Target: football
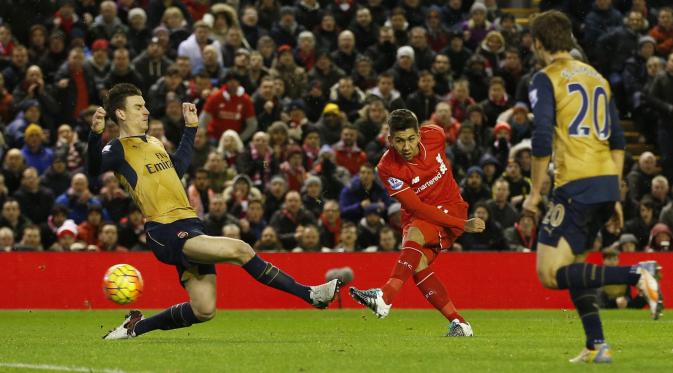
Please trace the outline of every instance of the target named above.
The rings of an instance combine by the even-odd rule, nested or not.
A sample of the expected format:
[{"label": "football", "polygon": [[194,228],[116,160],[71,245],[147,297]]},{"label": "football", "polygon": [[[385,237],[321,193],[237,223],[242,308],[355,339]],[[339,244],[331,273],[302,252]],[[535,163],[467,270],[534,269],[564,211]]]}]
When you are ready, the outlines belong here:
[{"label": "football", "polygon": [[141,296],[143,289],[143,280],[140,272],[134,267],[128,264],[118,264],[109,268],[106,272],[103,279],[103,290],[106,298],[115,303],[120,304],[129,304],[134,302]]}]

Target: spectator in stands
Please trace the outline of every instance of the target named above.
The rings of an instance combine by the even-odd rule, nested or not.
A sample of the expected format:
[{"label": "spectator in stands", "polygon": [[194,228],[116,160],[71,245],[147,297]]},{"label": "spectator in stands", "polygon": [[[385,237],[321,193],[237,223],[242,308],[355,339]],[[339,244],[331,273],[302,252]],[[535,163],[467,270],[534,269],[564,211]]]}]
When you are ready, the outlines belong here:
[{"label": "spectator in stands", "polygon": [[211,35],[212,29],[210,25],[203,21],[198,21],[194,24],[193,33],[178,45],[178,56],[185,56],[189,58],[191,67],[191,71],[194,75],[203,65],[204,61],[203,51],[206,46],[210,45],[214,46],[218,64],[223,65],[223,56],[221,51],[223,46],[219,41],[210,37]]},{"label": "spectator in stands", "polygon": [[370,205],[375,205],[381,210],[386,209],[392,202],[387,193],[375,180],[374,167],[368,163],[362,165],[359,170],[359,174],[352,178],[350,186],[342,190],[339,199],[339,203],[341,210],[341,218],[357,223],[364,215],[365,209]]},{"label": "spectator in stands", "polygon": [[397,48],[393,30],[388,26],[383,25],[378,32],[378,38],[376,44],[369,46],[365,52],[365,53],[371,60],[375,71],[380,74],[386,71],[392,67],[396,60],[396,54]]},{"label": "spectator in stands", "polygon": [[[220,3],[217,4],[213,4],[210,9],[213,18],[212,25],[212,38],[218,41],[222,46],[225,42],[227,33],[229,29],[239,27],[236,10],[228,4]],[[251,29],[246,27],[246,31]]]},{"label": "spectator in stands", "polygon": [[[640,135],[638,139],[639,142],[654,143],[657,141],[656,134],[658,118],[658,113],[653,107],[650,102],[650,94],[652,86],[657,76],[664,71],[666,62],[661,58],[656,56],[648,57],[645,67],[646,71],[643,78],[642,85],[637,86],[629,91],[627,87],[627,92],[633,93],[629,102],[632,111],[632,115],[636,128]],[[624,74],[626,82],[628,70],[625,70]],[[642,82],[635,82],[639,84]]]},{"label": "spectator in stands", "polygon": [[30,27],[28,44],[27,47],[28,47],[29,61],[33,64],[38,63],[41,58],[47,53],[47,36],[48,34],[47,29],[44,25],[40,24],[35,24]]},{"label": "spectator in stands", "polygon": [[364,251],[392,252],[399,250],[399,245],[398,240],[393,229],[388,226],[384,226],[379,232],[378,240],[377,245],[368,247]]},{"label": "spectator in stands", "polygon": [[338,202],[334,200],[325,201],[323,210],[320,216],[318,224],[320,232],[320,237],[321,245],[330,248],[334,248],[339,241],[340,243],[340,236],[342,224]]},{"label": "spectator in stands", "polygon": [[393,31],[396,45],[400,46],[408,44],[408,33],[410,25],[406,18],[406,13],[403,8],[399,7],[394,7],[389,13],[389,17],[385,24],[386,26],[390,26]]},{"label": "spectator in stands", "polygon": [[668,56],[673,50],[673,9],[668,7],[664,7],[658,10],[658,23],[651,29],[649,33],[656,41],[656,50],[659,55],[664,56]]},{"label": "spectator in stands", "polygon": [[12,50],[10,64],[1,71],[5,81],[5,85],[10,92],[24,79],[22,78],[26,75],[26,71],[29,65],[28,51],[26,47],[22,45],[17,45]]},{"label": "spectator in stands", "polygon": [[[209,206],[207,212],[203,217],[204,225],[205,226],[204,233],[215,236],[222,234],[222,229],[226,224],[235,223],[239,220],[228,213],[226,203],[224,197],[220,194],[214,194],[209,197],[208,202]],[[200,175],[197,171],[197,177]]]},{"label": "spectator in stands", "polygon": [[516,144],[526,139],[530,139],[532,136],[532,130],[533,126],[532,117],[529,113],[526,105],[522,103],[517,103],[514,107],[504,112],[499,116],[497,121],[504,121],[508,123],[512,131],[510,140],[512,144]]},{"label": "spectator in stands", "polygon": [[2,227],[0,230],[0,252],[9,252],[13,250],[15,241],[13,232],[10,228],[6,227]]},{"label": "spectator in stands", "polygon": [[238,225],[231,223],[233,224],[227,224],[222,227],[222,231],[221,232],[223,237],[226,237],[238,240],[241,240],[241,231]]},{"label": "spectator in stands", "polygon": [[81,250],[84,245],[81,243],[77,242],[77,237],[78,233],[77,226],[72,220],[66,220],[57,231],[57,241],[49,247],[49,251],[62,252],[67,252],[72,251]]},{"label": "spectator in stands", "polygon": [[266,226],[262,231],[260,239],[255,243],[254,248],[256,252],[281,252],[286,251],[278,237],[278,236],[274,228],[270,226]]},{"label": "spectator in stands", "polygon": [[252,97],[254,108],[258,122],[258,129],[265,132],[269,126],[273,123],[280,120],[282,109],[279,98],[274,93],[274,87],[273,78],[270,76],[262,78],[259,87]]},{"label": "spectator in stands", "polygon": [[111,89],[114,85],[122,83],[129,83],[139,87],[145,87],[143,77],[136,72],[130,62],[130,56],[129,51],[125,48],[119,48],[113,52],[113,58],[110,71],[104,81],[104,86],[105,90]]},{"label": "spectator in stands", "polygon": [[497,74],[504,80],[506,93],[510,98],[515,98],[516,94],[517,88],[525,73],[525,72],[518,49],[514,48],[507,48],[505,52],[505,57],[501,64],[497,70]]},{"label": "spectator in stands", "polygon": [[424,25],[427,32],[427,40],[430,47],[435,53],[438,53],[448,46],[451,32],[449,23],[446,25],[442,23],[442,8],[436,5],[431,5],[427,10],[425,14],[425,20]]},{"label": "spectator in stands", "polygon": [[147,47],[152,38],[150,30],[147,26],[147,15],[144,9],[136,7],[129,10],[127,18],[129,28],[128,28],[127,33],[129,42],[129,46],[134,55],[140,55]]},{"label": "spectator in stands", "polygon": [[673,119],[673,52],[668,56],[665,73],[660,74],[655,78],[650,91],[650,101],[659,114],[659,120],[657,132],[658,146],[661,157],[661,162],[664,175],[670,180],[673,180],[673,144],[670,140],[673,136],[673,128],[670,124]]},{"label": "spectator in stands", "polygon": [[453,156],[453,163],[454,173],[457,179],[461,179],[466,175],[466,171],[473,165],[478,164],[483,152],[475,141],[475,135],[474,126],[468,122],[464,122],[461,126],[459,131],[458,138],[456,142],[451,149]]},{"label": "spectator in stands", "polygon": [[44,249],[41,242],[40,230],[39,226],[35,225],[29,225],[24,227],[21,241],[14,246],[14,251],[43,251]]},{"label": "spectator in stands", "polygon": [[472,212],[473,208],[478,202],[487,201],[491,196],[489,189],[484,184],[484,176],[482,168],[476,165],[468,168],[462,184],[461,193],[462,198],[467,202],[470,207],[468,212]]},{"label": "spectator in stands", "polygon": [[189,169],[189,174],[193,175],[196,169],[203,167],[210,153],[216,149],[209,143],[207,135],[207,131],[204,127],[200,127],[197,131],[195,135],[194,145],[192,157]]},{"label": "spectator in stands", "polygon": [[109,40],[112,38],[113,34],[118,28],[122,28],[126,29],[126,27],[117,16],[117,6],[114,1],[107,0],[100,3],[99,15],[95,19],[89,30],[89,40],[102,39],[100,38]]},{"label": "spectator in stands", "polygon": [[286,157],[286,161],[280,164],[279,170],[288,183],[288,190],[300,191],[308,175],[304,167],[303,153],[301,148],[294,144],[287,147]]},{"label": "spectator in stands", "polygon": [[450,61],[446,55],[442,54],[435,54],[430,71],[435,79],[435,92],[444,100],[448,100],[454,78],[453,77],[454,73],[451,69]]},{"label": "spectator in stands", "polygon": [[132,204],[129,208],[129,215],[121,220],[119,226],[119,241],[121,245],[128,248],[133,251],[144,251],[149,250],[147,246],[147,236],[144,230],[144,218],[140,209],[136,204]]},{"label": "spectator in stands", "polygon": [[321,245],[320,237],[318,227],[315,225],[311,224],[303,227],[301,237],[299,241],[297,246],[291,252],[329,252],[330,248],[325,247]]},{"label": "spectator in stands", "polygon": [[669,229],[673,230],[673,202],[669,202],[662,210],[661,215],[660,213],[659,221],[665,224],[669,227]]},{"label": "spectator in stands", "polygon": [[[483,149],[488,149],[492,144],[492,128],[485,125],[486,117],[482,106],[477,104],[468,106],[464,113],[465,117],[462,124],[469,124],[473,126],[475,140],[478,146]],[[452,111],[453,113],[453,106]]]},{"label": "spectator in stands", "polygon": [[[623,22],[623,15],[612,6],[612,0],[596,0],[592,9],[587,15],[584,21],[584,32],[583,45],[589,56],[589,60],[593,62],[597,60],[598,55],[596,53],[598,52],[597,43],[599,36],[605,34],[612,29],[622,26]],[[620,43],[624,42],[622,39]]]},{"label": "spectator in stands", "polygon": [[123,218],[129,214],[129,207],[132,203],[132,199],[124,189],[120,187],[118,180],[112,172],[107,172],[102,176],[103,186],[100,191],[99,198],[101,200],[102,206],[108,213],[113,222],[118,222]]},{"label": "spectator in stands", "polygon": [[52,164],[54,155],[52,149],[44,144],[44,133],[41,127],[36,124],[31,124],[26,128],[25,135],[25,143],[21,150],[22,154],[27,166],[35,167],[39,174],[43,174],[46,170]]},{"label": "spectator in stands", "polygon": [[336,143],[340,140],[343,125],[347,122],[345,113],[342,112],[337,104],[329,103],[324,106],[323,113],[320,120],[316,124],[316,128],[320,131],[321,137],[321,143],[325,145],[332,145]]},{"label": "spectator in stands", "polygon": [[470,9],[469,19],[463,22],[461,26],[466,46],[475,51],[479,46],[479,45],[489,32],[494,29],[492,23],[486,18],[487,14],[487,8],[483,3],[475,2]]},{"label": "spectator in stands", "polygon": [[14,101],[13,96],[11,92],[7,90],[4,84],[4,77],[0,73],[0,125],[4,126],[9,123],[12,118],[11,116],[14,105]]},{"label": "spectator in stands", "polygon": [[200,125],[208,127],[208,134],[211,140],[217,141],[225,130],[230,129],[238,132],[242,141],[247,141],[254,134],[257,129],[257,121],[252,101],[241,86],[241,77],[231,71],[225,75],[224,84],[220,89],[213,92],[208,99],[200,116]]},{"label": "spectator in stands", "polygon": [[356,47],[356,42],[354,34],[349,30],[344,30],[339,35],[337,41],[337,49],[331,53],[332,59],[335,64],[345,71],[350,72],[354,70],[356,60],[359,54],[355,47]]},{"label": "spectator in stands", "polygon": [[[308,79],[312,82],[319,81],[322,83],[321,87],[323,91],[328,91],[332,86],[338,82],[340,78],[346,75],[342,69],[333,63],[332,58],[329,52],[325,50],[321,50],[317,52],[315,65],[308,75]],[[315,87],[313,83],[311,87]]]},{"label": "spectator in stands", "polygon": [[99,235],[103,222],[103,211],[101,206],[95,205],[90,205],[88,208],[86,220],[78,225],[78,239],[87,245],[98,247],[99,243]]},{"label": "spectator in stands", "polygon": [[[94,205],[102,206],[100,200],[91,194],[87,177],[81,173],[77,173],[72,178],[70,187],[68,191],[58,196],[55,202],[62,205],[66,206],[70,212],[68,218],[73,220],[77,224],[83,222],[86,218],[89,206]],[[103,216],[106,221],[107,219],[107,215],[105,211],[103,211]]]},{"label": "spectator in stands", "polygon": [[301,238],[304,227],[309,224],[315,224],[315,217],[309,212],[303,208],[300,194],[295,191],[288,191],[285,197],[285,202],[282,209],[274,213],[269,224],[276,230],[281,241],[286,248],[292,248],[296,247],[297,243]]},{"label": "spectator in stands", "polygon": [[40,226],[42,245],[43,247],[48,248],[52,246],[56,242],[57,238],[57,231],[60,226],[66,221],[68,212],[66,207],[58,204],[52,207],[50,214],[46,222],[41,223]]},{"label": "spectator in stands", "polygon": [[301,189],[302,198],[302,202],[305,208],[311,212],[316,217],[320,217],[322,213],[324,203],[322,195],[323,193],[322,186],[322,182],[318,176],[308,174]]},{"label": "spectator in stands", "polygon": [[[67,62],[55,73],[55,81],[57,100],[60,106],[60,117],[64,123],[72,123],[79,115],[81,111],[85,109],[92,103],[98,102],[98,90],[95,84],[95,80],[84,67],[85,58],[82,49],[78,48],[70,49]],[[113,66],[118,67],[122,66],[120,63]]]},{"label": "spectator in stands", "polygon": [[633,199],[630,194],[629,185],[626,179],[622,178],[620,185],[620,199],[622,206],[624,217],[624,221],[628,220],[636,216],[638,212],[638,204],[637,200]]},{"label": "spectator in stands", "polygon": [[130,251],[125,247],[118,243],[118,230],[116,225],[112,223],[104,223],[101,228],[98,240],[98,247],[100,251],[107,252],[125,252]]},{"label": "spectator in stands", "polygon": [[419,122],[422,123],[430,118],[434,109],[440,101],[440,97],[436,95],[434,88],[435,86],[435,82],[433,74],[427,70],[422,70],[419,74],[419,79],[417,85],[417,90],[408,95],[405,102],[408,109],[415,113]]},{"label": "spectator in stands", "polygon": [[357,129],[354,125],[347,123],[341,128],[341,137],[340,141],[333,145],[332,148],[336,157],[336,164],[347,169],[350,175],[354,175],[359,171],[361,166],[366,162],[366,154],[357,146]]},{"label": "spectator in stands", "polygon": [[57,96],[51,86],[45,84],[41,68],[36,65],[32,65],[26,70],[25,77],[16,87],[10,96],[14,110],[20,110],[25,107],[24,104],[31,100],[36,100],[39,104],[41,108],[49,118],[45,118],[48,124],[53,124],[53,118],[56,117],[60,110],[59,104],[55,98]]},{"label": "spectator in stands", "polygon": [[493,141],[489,147],[490,154],[493,155],[500,164],[506,164],[510,156],[510,152],[512,148],[511,137],[511,128],[509,124],[505,122],[497,122],[493,131]]},{"label": "spectator in stands", "polygon": [[503,176],[508,182],[510,186],[510,201],[514,206],[518,206],[522,202],[524,197],[529,193],[531,188],[530,181],[523,176],[521,167],[519,163],[512,159],[510,159],[507,164],[506,170]]},{"label": "spectator in stands", "polygon": [[389,72],[384,72],[379,74],[376,87],[369,90],[368,94],[379,98],[382,100],[387,111],[390,112],[397,109],[406,108],[406,105],[399,92],[395,89],[394,82],[394,75]]},{"label": "spectator in stands", "polygon": [[23,171],[25,167],[25,161],[22,153],[19,149],[13,148],[8,151],[4,160],[2,172],[4,185],[6,186],[6,194],[12,195],[19,188],[21,181]]},{"label": "spectator in stands", "polygon": [[379,98],[375,96],[371,96],[366,101],[369,103],[362,108],[360,118],[354,123],[354,127],[358,130],[357,139],[357,144],[362,150],[371,142],[375,140],[381,129],[387,117],[387,113],[383,101]]},{"label": "spectator in stands", "polygon": [[351,252],[360,251],[360,249],[357,245],[358,236],[357,235],[357,227],[353,222],[347,221],[342,223],[340,232],[339,236],[339,240],[332,250],[335,252]]},{"label": "spectator in stands", "polygon": [[487,201],[487,207],[489,211],[489,216],[502,227],[508,228],[513,226],[517,220],[517,212],[509,202],[509,184],[506,179],[500,178],[493,184],[493,199]]},{"label": "spectator in stands", "polygon": [[371,11],[366,7],[359,7],[357,10],[355,20],[349,25],[349,29],[353,34],[356,47],[358,52],[363,53],[371,46],[376,44],[379,30],[379,26],[373,21]]},{"label": "spectator in stands", "polygon": [[109,73],[111,66],[109,58],[109,53],[108,49],[109,45],[108,41],[104,39],[97,39],[92,43],[91,50],[92,54],[84,64],[83,68],[92,79],[99,97],[101,92],[104,88],[104,81]]},{"label": "spectator in stands", "polygon": [[628,174],[626,178],[628,182],[629,196],[632,199],[638,201],[647,193],[651,190],[651,181],[657,173],[656,164],[656,159],[654,154],[650,152],[643,152],[640,156],[638,160],[637,166],[632,169]]},{"label": "spectator in stands", "polygon": [[63,31],[52,31],[49,37],[49,49],[47,54],[39,61],[38,65],[41,67],[46,78],[45,81],[49,84],[54,83],[54,75],[59,68],[66,59],[69,54],[65,48],[65,36]]},{"label": "spectator in stands", "polygon": [[85,156],[86,158],[87,145],[79,140],[77,133],[73,131],[71,126],[67,124],[63,124],[58,127],[56,144],[54,150],[55,156],[61,156],[66,158],[68,171],[73,172],[78,172],[83,170]]},{"label": "spectator in stands", "polygon": [[21,207],[22,214],[36,224],[40,224],[46,222],[54,202],[54,197],[53,192],[49,189],[39,185],[38,171],[33,167],[28,167],[23,172],[23,176],[21,182],[21,187],[14,193],[14,197],[18,202]]},{"label": "spectator in stands", "polygon": [[671,251],[671,242],[673,239],[673,234],[666,224],[658,223],[652,229],[650,233],[649,240],[648,244],[645,250],[647,252],[667,252]]},{"label": "spectator in stands", "polygon": [[261,198],[253,198],[248,201],[248,205],[245,213],[245,217],[240,219],[238,222],[241,230],[242,239],[247,243],[253,242],[250,244],[253,245],[260,239],[263,229],[268,225],[266,220],[264,218],[264,204]]},{"label": "spectator in stands", "polygon": [[639,212],[638,216],[630,220],[625,223],[624,232],[634,234],[638,240],[638,244],[637,251],[643,251],[648,244],[650,231],[658,221],[654,215],[654,204],[652,200],[649,196],[645,196],[640,200],[639,207]]},{"label": "spectator in stands", "polygon": [[497,30],[501,33],[505,40],[505,44],[509,47],[515,47],[520,45],[522,35],[523,27],[516,22],[516,18],[514,14],[508,13],[504,13],[500,19],[495,21],[495,26]]},{"label": "spectator in stands", "polygon": [[279,160],[275,158],[274,152],[269,146],[269,135],[263,132],[257,132],[253,137],[248,149],[237,158],[237,168],[239,172],[248,175],[252,180],[254,186],[264,190],[265,185],[271,180],[271,176],[278,170],[278,164]]},{"label": "spectator in stands", "polygon": [[489,83],[490,79],[488,75],[486,58],[478,54],[474,54],[467,62],[465,71],[464,72],[464,77],[469,81],[469,91],[471,96],[478,102],[488,99],[489,87]]},{"label": "spectator in stands", "polygon": [[365,96],[364,92],[354,85],[353,80],[351,77],[346,76],[341,78],[338,83],[338,84],[333,87],[330,92],[330,101],[334,103],[339,107],[340,111],[344,113],[349,121],[353,122],[357,120],[359,116],[359,112],[365,103]]},{"label": "spectator in stands", "polygon": [[484,181],[486,185],[490,188],[492,188],[496,181],[500,177],[501,171],[501,165],[499,161],[489,153],[485,153],[480,160],[479,165],[484,172]]},{"label": "spectator in stands", "polygon": [[485,202],[479,202],[473,206],[473,212],[472,216],[482,219],[485,223],[485,230],[480,233],[465,233],[457,240],[462,247],[462,251],[498,251],[507,250],[508,246],[504,236],[503,231],[499,224],[490,219],[488,209]]},{"label": "spectator in stands", "polygon": [[531,252],[535,250],[536,244],[536,229],[534,217],[524,214],[520,214],[517,221],[512,226],[508,226],[504,231],[504,235],[510,251],[525,252]]},{"label": "spectator in stands", "polygon": [[17,114],[15,118],[4,130],[4,136],[9,148],[21,148],[24,144],[24,137],[26,128],[31,124],[39,125],[42,121],[41,108],[40,103],[36,100],[25,100],[22,105],[21,109],[22,111]]},{"label": "spectator in stands", "polygon": [[468,80],[461,79],[454,82],[454,85],[448,101],[452,109],[452,113],[456,120],[462,123],[467,117],[467,111],[470,106],[476,104],[475,100],[470,95],[470,88]]},{"label": "spectator in stands", "polygon": [[419,78],[418,71],[415,66],[415,54],[413,48],[407,45],[398,48],[396,56],[397,61],[391,69],[390,71],[394,78],[394,86],[400,93],[402,99],[406,100],[409,95],[417,89]]},{"label": "spectator in stands", "polygon": [[427,32],[425,28],[417,25],[410,30],[410,38],[409,42],[414,51],[414,57],[415,65],[418,70],[430,70],[432,66],[435,57],[435,53],[429,46],[427,37]]},{"label": "spectator in stands", "polygon": [[505,58],[505,49],[506,47],[504,37],[497,31],[490,31],[481,43],[476,51],[476,53],[482,56],[486,61],[486,70],[490,77],[499,71],[501,65]]},{"label": "spectator in stands", "polygon": [[357,236],[358,236],[357,247],[363,249],[371,246],[375,246],[379,241],[379,233],[385,226],[385,222],[382,217],[382,214],[385,214],[384,210],[373,204],[371,204],[365,208],[364,217],[358,222],[357,227],[358,231]]},{"label": "spectator in stands", "polygon": [[217,152],[222,154],[226,163],[230,167],[236,167],[236,160],[238,159],[239,155],[243,153],[245,149],[243,143],[238,135],[235,131],[231,130],[227,130],[221,135],[217,151]]},{"label": "spectator in stands", "polygon": [[486,115],[486,125],[490,127],[494,127],[499,115],[510,108],[514,105],[512,98],[508,96],[505,87],[505,83],[503,79],[499,77],[492,77],[489,83],[488,94],[488,98],[480,103],[483,108]]},{"label": "spectator in stands", "polygon": [[272,65],[270,75],[282,79],[285,84],[286,95],[291,98],[299,98],[307,86],[308,78],[305,69],[296,64],[293,56],[292,47],[287,44],[284,44],[277,48],[277,58]]},{"label": "spectator in stands", "polygon": [[239,174],[234,179],[232,185],[226,188],[223,193],[228,210],[230,214],[238,218],[243,217],[247,208],[248,202],[252,199],[261,199],[262,197],[261,191],[257,188],[253,186],[252,182],[248,176],[243,174]]},{"label": "spectator in stands", "polygon": [[653,211],[655,218],[660,216],[663,207],[669,203],[673,200],[670,196],[669,191],[670,193],[669,183],[667,179],[662,175],[658,175],[653,178],[651,184],[651,190],[649,195],[653,201],[654,207],[654,211]]},{"label": "spectator in stands", "polygon": [[[143,87],[143,91],[152,93],[150,89],[159,79],[168,75],[168,70],[172,63],[172,61],[165,56],[165,52],[163,47],[159,42],[159,37],[154,37],[149,40],[149,43],[147,49],[142,51],[138,56],[134,58],[133,63],[134,70],[140,74],[144,79],[145,86]],[[176,66],[174,74],[180,76]],[[156,107],[150,106],[151,109],[156,110]],[[179,82],[183,82],[181,78]],[[157,114],[152,115],[157,116]]]},{"label": "spectator in stands", "polygon": [[21,214],[20,206],[16,199],[9,197],[5,201],[2,207],[2,210],[0,214],[0,227],[7,227],[13,230],[15,241],[20,241],[25,227],[33,223],[28,218]]}]

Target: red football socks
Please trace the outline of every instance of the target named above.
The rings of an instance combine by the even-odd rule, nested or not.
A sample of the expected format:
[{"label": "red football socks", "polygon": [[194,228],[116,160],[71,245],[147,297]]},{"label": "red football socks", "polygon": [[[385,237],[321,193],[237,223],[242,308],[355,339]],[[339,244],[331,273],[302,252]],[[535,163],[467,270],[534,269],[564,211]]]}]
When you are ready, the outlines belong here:
[{"label": "red football socks", "polygon": [[450,321],[457,319],[462,323],[465,322],[464,318],[459,314],[449,297],[446,289],[438,277],[434,273],[430,267],[429,267],[413,275],[418,288],[427,300]]},{"label": "red football socks", "polygon": [[404,284],[414,273],[420,262],[422,256],[421,245],[416,242],[410,241],[405,241],[400,255],[397,262],[394,267],[390,278],[382,288],[383,294],[383,299],[386,304],[392,304],[393,299],[395,296],[401,289]]}]

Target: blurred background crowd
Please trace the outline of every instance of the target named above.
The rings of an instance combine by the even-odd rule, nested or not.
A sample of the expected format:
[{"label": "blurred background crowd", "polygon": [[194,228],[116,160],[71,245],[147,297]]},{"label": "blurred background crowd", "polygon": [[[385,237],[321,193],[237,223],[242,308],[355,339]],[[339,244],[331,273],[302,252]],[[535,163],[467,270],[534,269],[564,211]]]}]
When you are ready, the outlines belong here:
[{"label": "blurred background crowd", "polygon": [[[91,116],[113,84],[130,82],[142,89],[151,116],[147,133],[161,140],[169,152],[180,143],[183,126],[181,102],[195,102],[201,115],[190,169],[183,181],[189,200],[206,225],[206,233],[243,239],[259,251],[310,251],[337,252],[398,250],[401,241],[399,203],[389,197],[377,178],[375,166],[388,147],[387,113],[399,108],[410,108],[422,123],[433,123],[445,128],[447,153],[471,214],[488,222],[482,234],[464,234],[452,249],[459,251],[535,251],[537,220],[521,214],[521,203],[530,189],[532,116],[527,92],[531,76],[543,66],[534,56],[527,18],[532,13],[553,8],[567,12],[572,18],[577,45],[573,55],[594,65],[610,82],[628,141],[622,196],[626,222],[624,228],[612,220],[602,230],[594,246],[624,251],[669,251],[673,225],[673,206],[669,184],[673,179],[673,14],[673,1],[617,0],[576,1],[346,0],[116,0],[5,0],[0,8],[0,251],[147,251],[143,215],[112,173],[94,179],[86,175],[87,141]],[[108,121],[104,141],[119,136],[118,125]],[[551,171],[544,192],[548,195],[554,180]]]}]

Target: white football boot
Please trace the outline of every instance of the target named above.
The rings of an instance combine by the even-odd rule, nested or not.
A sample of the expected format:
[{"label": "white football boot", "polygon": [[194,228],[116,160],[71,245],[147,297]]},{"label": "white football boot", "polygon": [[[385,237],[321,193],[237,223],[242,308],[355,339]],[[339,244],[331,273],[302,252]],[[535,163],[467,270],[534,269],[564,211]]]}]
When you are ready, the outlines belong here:
[{"label": "white football boot", "polygon": [[141,311],[137,310],[131,310],[125,317],[124,321],[121,325],[114,329],[109,331],[103,338],[105,340],[115,340],[135,338],[134,330],[136,323],[144,318]]},{"label": "white football boot", "polygon": [[349,290],[351,297],[361,304],[369,308],[381,319],[387,316],[392,306],[385,303],[383,299],[383,292],[380,288],[375,288],[367,290],[362,290],[352,287]]}]

